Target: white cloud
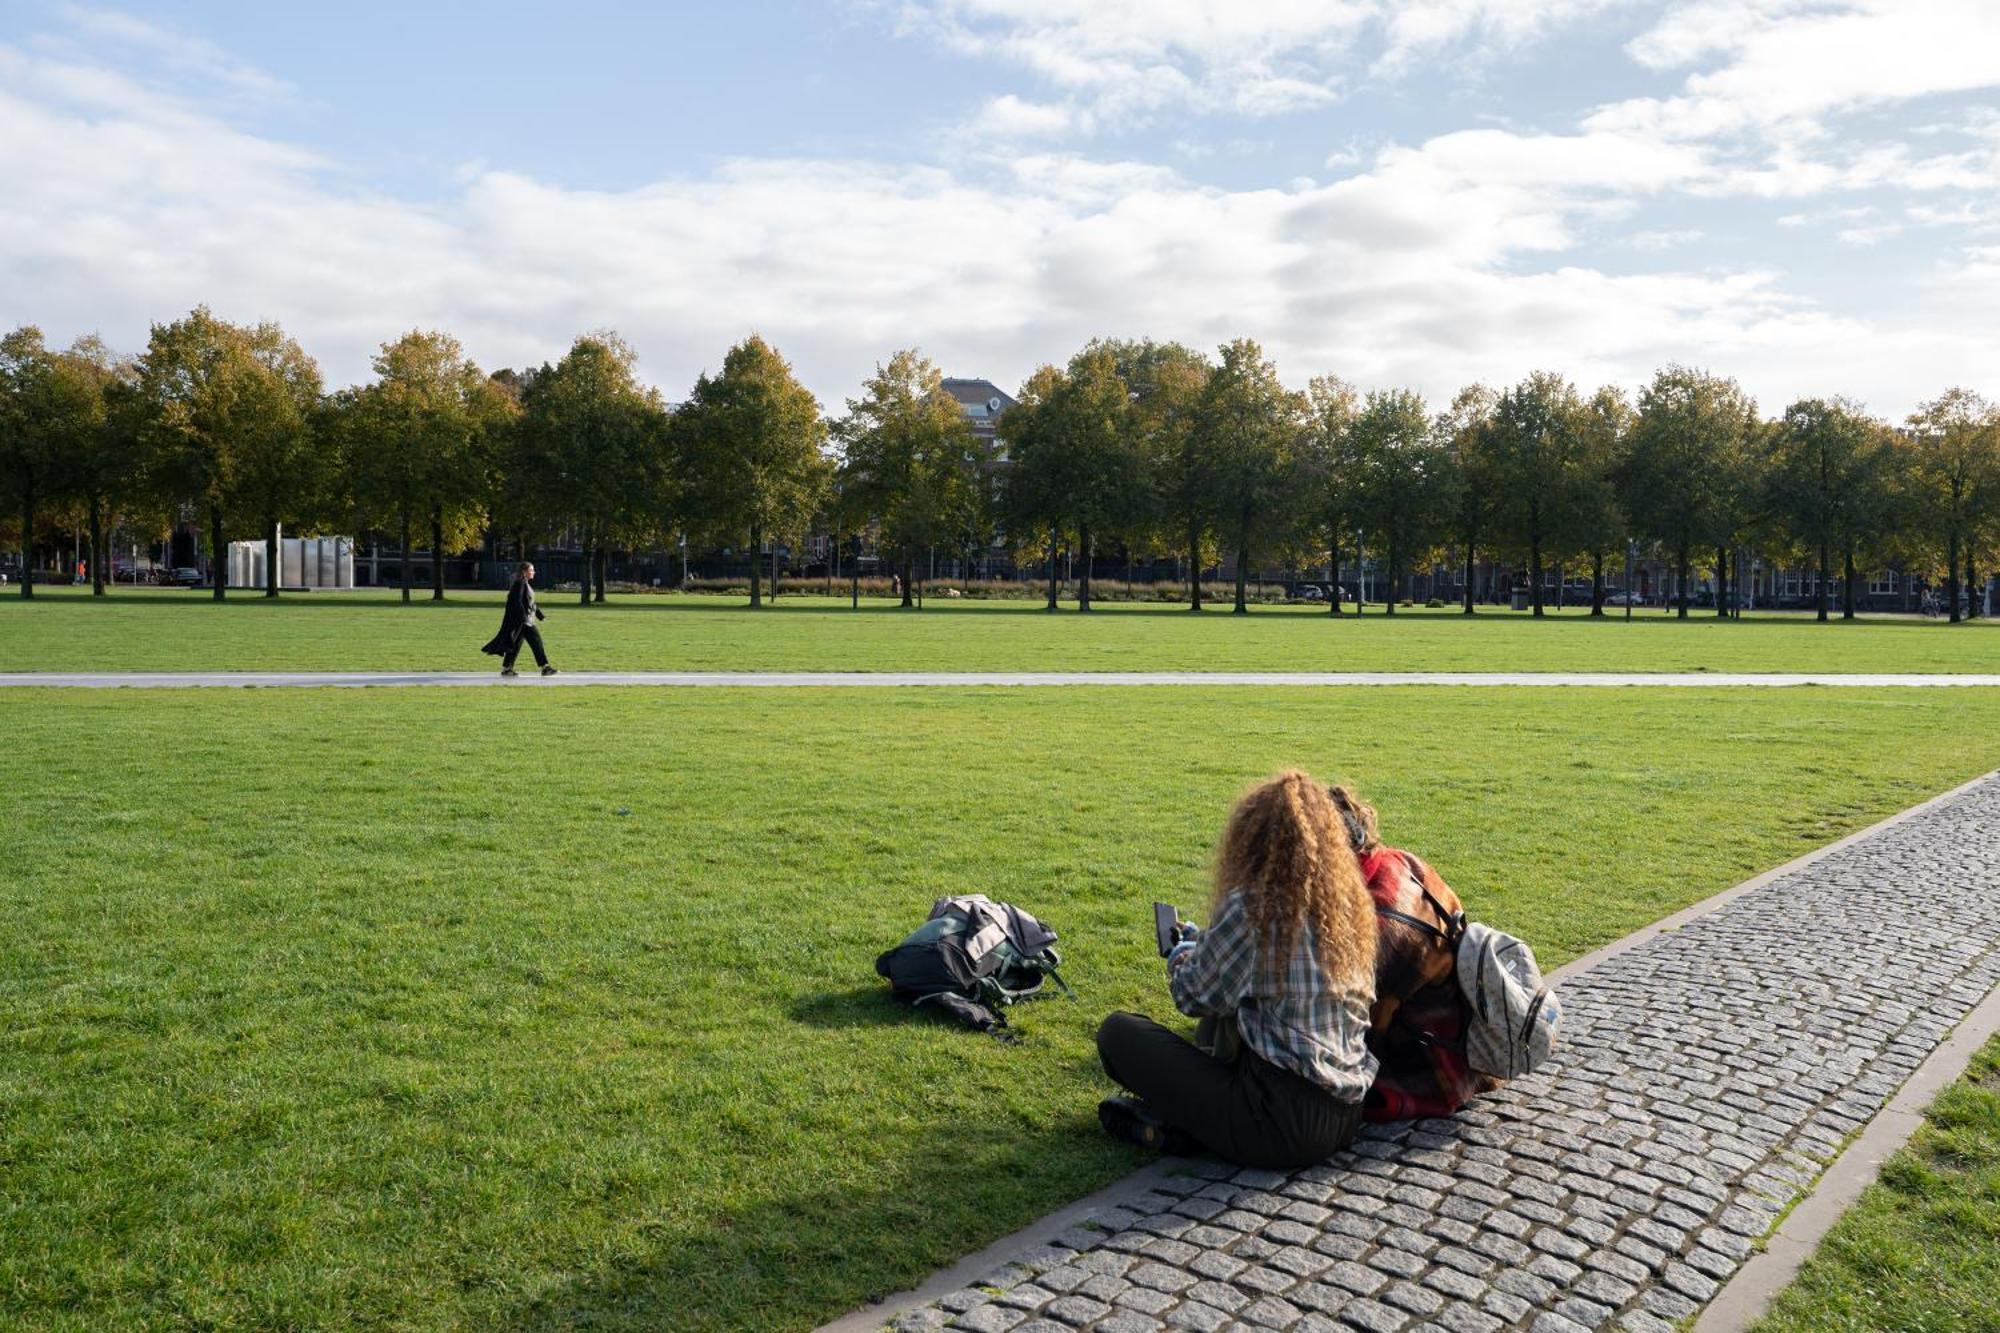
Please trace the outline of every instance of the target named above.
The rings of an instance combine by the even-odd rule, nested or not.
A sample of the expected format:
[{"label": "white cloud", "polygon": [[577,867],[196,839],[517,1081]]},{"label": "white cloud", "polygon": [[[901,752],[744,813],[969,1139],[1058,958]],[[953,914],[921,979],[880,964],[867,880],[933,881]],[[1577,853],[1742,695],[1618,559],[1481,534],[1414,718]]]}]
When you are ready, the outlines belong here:
[{"label": "white cloud", "polygon": [[1460,47],[1487,55],[1514,48],[1585,15],[1629,0],[1221,0],[906,0],[899,9],[899,30],[969,58],[996,60],[1027,72],[1056,91],[1074,112],[1065,128],[1084,133],[1142,125],[1174,110],[1268,118],[1323,106],[1336,100],[1356,76],[1397,72],[1427,55]]},{"label": "white cloud", "polygon": [[208,40],[180,33],[126,12],[73,5],[62,6],[62,15],[76,32],[96,43],[120,44],[146,51],[171,68],[190,75],[206,85],[261,100],[289,100],[296,92],[289,83],[234,57]]},{"label": "white cloud", "polygon": [[[1627,239],[1627,261],[1699,240],[1697,230],[1644,225],[1649,200],[1724,192],[1790,193],[1893,186],[1929,171],[1940,181],[1973,179],[1965,155],[1856,151],[1834,166],[1797,154],[1733,162],[1713,143],[1599,121],[1568,135],[1471,128],[1340,160],[1350,175],[1265,189],[1213,189],[1151,162],[1106,162],[1063,151],[957,155],[955,169],[860,160],[749,159],[623,191],[578,190],[494,166],[469,165],[425,205],[354,189],[344,165],[240,128],[200,105],[77,59],[0,47],[0,180],[0,325],[36,320],[58,338],[95,328],[128,349],[142,344],[147,324],[206,300],[231,319],[278,318],[321,358],[333,383],[362,376],[374,345],[414,326],[449,327],[489,367],[553,358],[579,330],[616,326],[640,349],[642,372],[673,396],[753,327],[776,341],[830,407],[852,392],[874,360],[916,343],[952,370],[1010,381],[1100,334],[1171,337],[1206,347],[1239,334],[1260,338],[1293,381],[1331,371],[1369,385],[1411,384],[1438,398],[1470,379],[1504,382],[1551,364],[1586,382],[1637,382],[1670,359],[1736,372],[1767,403],[1809,392],[1849,391],[1893,412],[1953,380],[1991,380],[1983,355],[2000,323],[1962,292],[2000,290],[1994,257],[1961,250],[1925,301],[1872,320],[1802,298],[1775,267],[1689,250],[1652,272],[1605,272],[1566,261],[1582,239]],[[1073,102],[1004,97],[988,105],[1022,143],[1105,104],[1081,72]],[[1938,218],[1826,208],[1779,219],[1845,229],[1956,225]],[[1203,6],[1162,6],[1168,28]]]}]

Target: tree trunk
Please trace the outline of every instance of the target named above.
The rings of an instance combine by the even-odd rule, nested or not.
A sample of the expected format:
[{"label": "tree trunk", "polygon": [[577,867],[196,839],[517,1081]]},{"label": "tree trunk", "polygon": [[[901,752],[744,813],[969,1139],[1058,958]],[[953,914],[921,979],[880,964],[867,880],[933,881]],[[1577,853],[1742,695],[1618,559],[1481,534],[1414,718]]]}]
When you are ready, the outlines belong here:
[{"label": "tree trunk", "polygon": [[593,575],[593,548],[591,528],[586,524],[583,529],[581,536],[582,569],[580,579],[580,605],[587,607],[591,602]]},{"label": "tree trunk", "polygon": [[103,567],[104,563],[104,552],[102,502],[94,496],[89,502],[89,522],[91,549],[92,595],[99,598],[105,595]]},{"label": "tree trunk", "polygon": [[1602,551],[1593,554],[1592,575],[1592,598],[1590,615],[1594,618],[1601,618],[1605,616],[1604,599],[1604,565],[1605,557]]},{"label": "tree trunk", "polygon": [[781,568],[778,547],[778,543],[774,540],[771,558],[771,589],[770,596],[774,601],[778,597]]},{"label": "tree trunk", "polygon": [[1678,551],[1678,600],[1677,618],[1684,620],[1688,618],[1690,601],[1689,586],[1691,579],[1692,565],[1691,548],[1686,544],[1682,544]]},{"label": "tree trunk", "polygon": [[1203,609],[1202,596],[1200,555],[1201,551],[1200,532],[1198,524],[1191,522],[1188,531],[1188,544],[1190,575],[1190,611],[1198,613]]},{"label": "tree trunk", "polygon": [[595,593],[594,600],[598,605],[606,602],[606,583],[608,575],[608,565],[610,548],[600,539],[595,546]]},{"label": "tree trunk", "polygon": [[33,535],[35,504],[34,490],[31,485],[24,490],[22,512],[21,563],[21,581],[20,596],[25,599],[30,599],[34,596],[33,585]]},{"label": "tree trunk", "polygon": [[1973,547],[1968,543],[1965,556],[1965,579],[1967,619],[1976,618],[1981,615],[1979,592],[1980,586],[1975,576],[1975,557]]},{"label": "tree trunk", "polygon": [[267,516],[264,528],[266,555],[266,574],[264,595],[268,600],[279,597],[281,560],[280,553],[279,525],[274,517]]},{"label": "tree trunk", "polygon": [[1844,591],[1842,614],[1843,620],[1853,620],[1856,615],[1856,574],[1853,549],[1851,545],[1844,550]]},{"label": "tree trunk", "polygon": [[1728,614],[1728,597],[1729,585],[1727,553],[1723,546],[1718,545],[1716,549],[1716,614],[1718,618],[1726,618]]},{"label": "tree trunk", "polygon": [[914,604],[912,586],[914,567],[913,554],[907,550],[902,553],[901,570],[901,608],[912,608]]},{"label": "tree trunk", "polygon": [[1465,569],[1462,615],[1476,615],[1475,607],[1474,584],[1476,561],[1476,547],[1473,539],[1469,536],[1465,544]]},{"label": "tree trunk", "polygon": [[1385,596],[1385,614],[1392,616],[1396,613],[1399,594],[1399,553],[1395,543],[1391,541],[1386,554],[1386,570],[1387,586]]},{"label": "tree trunk", "polygon": [[1328,602],[1330,615],[1338,617],[1341,613],[1339,544],[1336,536],[1329,543],[1329,575]]},{"label": "tree trunk", "polygon": [[399,561],[401,600],[405,605],[410,602],[412,588],[410,551],[411,517],[406,507],[400,514],[400,557]]},{"label": "tree trunk", "polygon": [[224,535],[223,514],[220,505],[210,504],[211,580],[213,585],[212,600],[219,602],[225,600],[227,579],[227,551]]},{"label": "tree trunk", "polygon": [[1955,530],[1948,539],[1947,592],[1949,623],[1957,624],[1960,620],[1958,564],[1959,566],[1959,539]]},{"label": "tree trunk", "polygon": [[1082,556],[1082,569],[1079,581],[1079,611],[1087,613],[1091,608],[1091,577],[1094,555],[1092,534],[1087,524],[1080,525],[1079,540]]},{"label": "tree trunk", "polygon": [[1829,621],[1829,603],[1827,586],[1830,574],[1829,544],[1823,534],[1819,546],[1818,582],[1816,600],[1816,620],[1822,624]]},{"label": "tree trunk", "polygon": [[1537,618],[1544,616],[1543,587],[1543,566],[1539,533],[1530,537],[1531,555],[1530,565],[1531,599],[1532,615]]},{"label": "tree trunk", "polygon": [[1048,573],[1047,592],[1045,610],[1051,612],[1058,610],[1059,596],[1057,566],[1057,531],[1052,527],[1049,534],[1047,563]]},{"label": "tree trunk", "polygon": [[433,601],[445,601],[443,535],[441,503],[433,502],[430,516],[432,555]]},{"label": "tree trunk", "polygon": [[1247,614],[1247,568],[1250,554],[1246,547],[1239,546],[1237,550],[1234,605],[1232,614]]},{"label": "tree trunk", "polygon": [[761,541],[761,528],[753,522],[750,529],[750,608],[759,609],[762,605],[761,584],[761,567],[759,556]]}]

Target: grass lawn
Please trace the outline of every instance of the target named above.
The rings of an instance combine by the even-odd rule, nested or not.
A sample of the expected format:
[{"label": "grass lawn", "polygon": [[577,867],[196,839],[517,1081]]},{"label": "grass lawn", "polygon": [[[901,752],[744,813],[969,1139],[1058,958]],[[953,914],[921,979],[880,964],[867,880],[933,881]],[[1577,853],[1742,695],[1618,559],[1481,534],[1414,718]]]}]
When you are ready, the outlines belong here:
[{"label": "grass lawn", "polygon": [[[1211,839],[1240,786],[1287,763],[1357,782],[1382,805],[1387,834],[1429,856],[1481,916],[1529,936],[1548,966],[1995,765],[2000,691],[1541,692],[1410,688],[1366,691],[754,691],[93,693],[9,690],[0,784],[11,796],[0,907],[0,1321],[38,1326],[803,1327],[894,1289],[1132,1168],[1136,1156],[1096,1132],[1093,1026],[1112,1007],[1168,1011],[1146,907],[1157,896],[1199,912]],[[1013,898],[1057,925],[1081,999],[1020,1010],[1011,1048],[892,1007],[871,963],[947,891]]]},{"label": "grass lawn", "polygon": [[1755,1327],[1757,1333],[1880,1333],[1984,1333],[2000,1327],[2000,1038],[1993,1039],[1973,1059],[1964,1078],[1943,1092],[1926,1112],[1926,1123],[1903,1150],[1886,1162],[1880,1178],[1830,1232],[1794,1283]]},{"label": "grass lawn", "polygon": [[[1486,608],[1470,619],[1448,610],[1337,618],[1307,607],[1258,607],[1242,618],[1214,608],[1197,617],[1170,605],[1106,604],[1089,616],[1044,613],[1035,602],[933,602],[921,611],[865,602],[859,612],[819,597],[789,597],[753,614],[743,598],[625,596],[588,610],[551,593],[544,632],[556,664],[571,670],[1377,670],[1987,672],[2000,670],[2000,625],[1885,618],[1821,625],[1795,614],[1752,616],[1733,623],[1695,614],[1685,623],[1655,610],[1597,621],[1576,610],[1535,622],[1529,615]],[[487,670],[497,664],[477,651],[499,625],[500,595],[455,592],[448,602],[400,605],[392,592],[290,594],[273,604],[254,594],[235,594],[219,607],[198,591],[128,591],[97,601],[78,589],[41,589],[34,603],[0,595],[0,670]]]}]

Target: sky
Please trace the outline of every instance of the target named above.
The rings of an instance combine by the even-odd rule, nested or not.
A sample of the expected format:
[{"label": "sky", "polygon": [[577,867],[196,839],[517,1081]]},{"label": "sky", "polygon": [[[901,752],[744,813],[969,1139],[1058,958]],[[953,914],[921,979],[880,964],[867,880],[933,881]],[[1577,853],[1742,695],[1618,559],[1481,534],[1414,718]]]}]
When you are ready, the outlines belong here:
[{"label": "sky", "polygon": [[59,343],[92,331],[124,351],[199,302],[234,321],[277,320],[317,358],[330,385],[365,381],[377,346],[414,327],[449,330],[486,369],[554,360],[578,333],[614,328],[637,350],[640,375],[674,399],[742,337],[761,332],[835,415],[877,363],[913,345],[952,375],[988,377],[1007,389],[1096,336],[1259,341],[1292,385],[1323,374],[1443,400],[1465,383],[1509,384],[1540,368],[1633,390],[1669,362],[1735,376],[1772,416],[1797,397],[1844,394],[1891,418],[1957,383],[2000,397],[2000,2],[1982,0],[741,0],[736,4],[266,3],[181,0],[118,9],[48,0],[0,0],[0,327],[34,322]]}]

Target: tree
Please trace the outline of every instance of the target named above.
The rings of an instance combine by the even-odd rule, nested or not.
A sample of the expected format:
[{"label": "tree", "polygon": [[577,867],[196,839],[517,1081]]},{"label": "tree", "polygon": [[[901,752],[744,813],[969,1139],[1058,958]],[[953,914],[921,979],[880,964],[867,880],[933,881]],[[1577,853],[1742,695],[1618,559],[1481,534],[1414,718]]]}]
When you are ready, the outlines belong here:
[{"label": "tree", "polygon": [[1584,406],[1574,387],[1557,373],[1537,372],[1501,395],[1494,409],[1492,431],[1497,510],[1507,533],[1527,552],[1530,574],[1530,599],[1534,617],[1544,615],[1544,557],[1553,545],[1559,545],[1571,517]]},{"label": "tree", "polygon": [[767,537],[774,545],[773,596],[776,592],[775,547],[779,540],[801,538],[826,493],[832,468],[823,448],[828,434],[816,400],[797,380],[781,355],[755,335],[730,350],[717,377],[701,376],[677,416],[687,513],[707,531],[730,542],[747,541],[751,559],[751,608],[761,607],[759,554]]},{"label": "tree", "polygon": [[1189,444],[1201,455],[1203,467],[1212,480],[1216,529],[1226,549],[1234,552],[1236,568],[1234,613],[1247,614],[1247,576],[1253,557],[1285,536],[1302,452],[1307,406],[1303,396],[1285,389],[1257,343],[1242,338],[1220,348],[1219,362],[1204,386]]},{"label": "tree", "polygon": [[1385,611],[1393,616],[1402,588],[1402,577],[1415,555],[1435,542],[1445,532],[1458,501],[1452,476],[1449,444],[1435,432],[1421,396],[1407,390],[1369,392],[1351,426],[1352,454],[1362,531],[1383,555],[1387,576]]},{"label": "tree", "polygon": [[902,606],[911,607],[917,554],[950,539],[953,517],[968,487],[967,460],[972,456],[971,429],[955,399],[942,388],[940,371],[915,349],[898,351],[865,382],[863,396],[847,401],[847,414],[833,431],[842,449],[840,472],[844,494],[878,531],[878,545],[895,553],[901,572]]},{"label": "tree", "polygon": [[[1841,398],[1800,400],[1789,405],[1768,437],[1769,450],[1762,464],[1768,507],[1784,534],[1799,548],[1817,557],[1816,617],[1821,623],[1828,621],[1832,555],[1838,550],[1847,556],[1851,576],[1852,551],[1867,508],[1883,486],[1879,465],[1879,434],[1859,407]],[[1851,610],[1852,590],[1850,581],[1847,600]]]},{"label": "tree", "polygon": [[[79,457],[99,455],[107,434],[106,385],[110,372],[89,342],[59,354],[46,348],[40,329],[26,325],[0,338],[0,484],[21,519],[22,598],[33,598],[33,541],[38,508],[57,497],[76,478]],[[100,570],[101,525],[93,530],[93,571]]]},{"label": "tree", "polygon": [[1001,501],[1005,524],[1021,554],[1046,540],[1047,580],[1045,610],[1054,612],[1059,606],[1056,552],[1067,510],[1064,492],[1069,483],[1067,454],[1059,430],[1060,392],[1066,379],[1063,370],[1046,363],[1036,369],[1020,387],[1014,407],[1002,418],[997,431],[1006,444],[1010,464]]},{"label": "tree", "polygon": [[[1960,620],[1960,556],[1971,566],[1975,538],[2000,506],[2000,421],[1993,406],[1976,393],[1957,387],[1920,406],[1907,421],[1911,445],[1908,476],[1918,523],[1933,549],[1943,552],[1949,618],[1954,624]],[[1970,596],[1973,570],[1966,569],[1966,588]]]},{"label": "tree", "polygon": [[1008,416],[1024,418],[1019,427],[1008,427],[1014,484],[1020,488],[1016,511],[1023,519],[1075,534],[1080,561],[1079,612],[1091,610],[1090,582],[1097,538],[1106,531],[1131,532],[1144,502],[1140,442],[1133,428],[1131,397],[1111,346],[1095,342],[1075,354],[1066,370],[1041,373],[1031,379],[1032,400],[1020,403]]},{"label": "tree", "polygon": [[[1353,386],[1333,375],[1312,378],[1307,389],[1308,421],[1302,444],[1304,523],[1327,555],[1329,566],[1329,615],[1340,615],[1340,557],[1343,537],[1357,533],[1363,523],[1361,478],[1353,453],[1353,428],[1360,404]],[[1360,605],[1357,591],[1357,615]]]},{"label": "tree", "polygon": [[1484,385],[1475,384],[1460,390],[1435,425],[1448,452],[1457,501],[1450,522],[1451,535],[1463,555],[1463,615],[1475,615],[1475,578],[1479,546],[1493,540],[1499,519],[1500,462],[1493,418],[1500,396]]},{"label": "tree", "polygon": [[178,321],[152,327],[147,349],[137,365],[141,441],[158,463],[164,490],[191,499],[208,517],[213,598],[223,599],[227,582],[227,536],[231,523],[246,514],[267,518],[290,502],[285,497],[287,460],[296,460],[311,397],[317,393],[317,373],[308,359],[271,324],[248,329],[219,320],[204,306]]},{"label": "tree", "polygon": [[1590,559],[1592,572],[1592,617],[1604,617],[1605,561],[1626,540],[1628,524],[1618,498],[1617,475],[1632,430],[1633,412],[1622,390],[1610,385],[1600,388],[1584,406],[1579,424],[1575,465],[1571,478],[1567,532],[1568,543]]},{"label": "tree", "polygon": [[444,600],[443,560],[446,552],[475,543],[486,523],[494,457],[517,409],[507,386],[491,379],[465,358],[458,340],[443,332],[414,330],[381,347],[371,363],[378,379],[358,392],[353,405],[349,438],[355,486],[364,511],[396,524],[402,553],[400,585],[404,604],[412,599],[412,534],[418,522],[428,526],[432,558],[432,600]]},{"label": "tree", "polygon": [[1662,543],[1675,560],[1680,587],[1678,615],[1687,618],[1694,549],[1725,538],[1729,493],[1741,484],[1734,462],[1755,419],[1755,409],[1734,381],[1678,365],[1660,370],[1641,393],[1628,449],[1618,471],[1618,494],[1623,508],[1639,534]]},{"label": "tree", "polygon": [[311,427],[322,390],[317,364],[273,323],[240,329],[244,352],[257,372],[246,376],[240,388],[243,424],[235,444],[237,456],[231,507],[255,519],[265,544],[266,598],[277,598],[281,586],[280,525],[308,517],[319,506],[329,458],[313,437]]},{"label": "tree", "polygon": [[636,384],[632,351],[613,333],[580,336],[557,364],[537,369],[522,394],[522,447],[533,454],[529,467],[548,489],[548,507],[579,529],[584,556],[581,604],[603,603],[610,542],[657,530],[662,516],[664,489],[668,475],[668,423],[657,393]]}]

